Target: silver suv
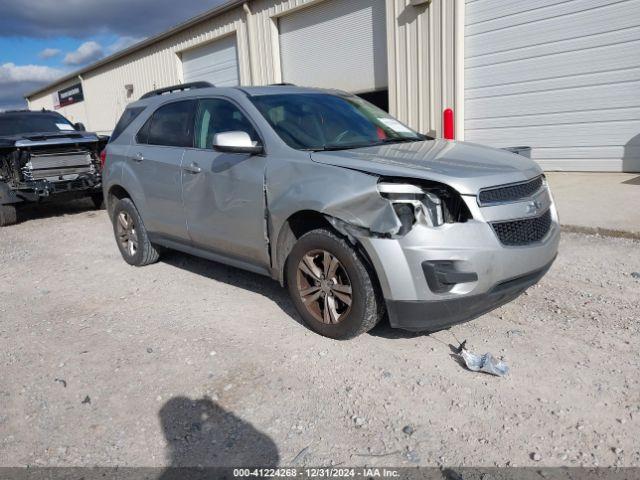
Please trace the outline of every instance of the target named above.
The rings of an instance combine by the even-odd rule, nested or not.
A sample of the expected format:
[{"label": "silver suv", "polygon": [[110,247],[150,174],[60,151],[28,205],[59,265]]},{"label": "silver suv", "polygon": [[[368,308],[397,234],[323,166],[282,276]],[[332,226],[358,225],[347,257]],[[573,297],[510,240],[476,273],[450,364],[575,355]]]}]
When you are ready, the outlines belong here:
[{"label": "silver suv", "polygon": [[240,88],[206,88],[202,85],[188,85],[149,93],[126,109],[108,145],[103,175],[104,191],[119,250],[127,263],[140,267],[158,261],[162,248],[170,248],[272,277],[288,288],[295,307],[310,328],[323,335],[342,340],[366,332],[387,315],[391,326],[413,331],[434,331],[477,317],[517,297],[545,274],[556,257],[560,233],[556,209],[542,171],[533,161],[510,152],[467,143],[431,139],[415,131],[360,98],[343,92],[283,86]]}]

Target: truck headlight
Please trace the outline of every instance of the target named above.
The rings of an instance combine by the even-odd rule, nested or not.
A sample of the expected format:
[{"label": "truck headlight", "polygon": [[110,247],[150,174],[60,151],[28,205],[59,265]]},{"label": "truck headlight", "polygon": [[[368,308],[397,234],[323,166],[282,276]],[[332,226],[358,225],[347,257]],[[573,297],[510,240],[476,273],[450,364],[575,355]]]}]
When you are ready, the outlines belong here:
[{"label": "truck headlight", "polygon": [[429,226],[435,227],[440,226],[444,223],[444,218],[442,202],[440,198],[435,194],[415,185],[399,183],[378,183],[378,192],[385,198],[392,202],[395,211],[403,226],[400,235],[408,233],[415,222],[423,220]]}]

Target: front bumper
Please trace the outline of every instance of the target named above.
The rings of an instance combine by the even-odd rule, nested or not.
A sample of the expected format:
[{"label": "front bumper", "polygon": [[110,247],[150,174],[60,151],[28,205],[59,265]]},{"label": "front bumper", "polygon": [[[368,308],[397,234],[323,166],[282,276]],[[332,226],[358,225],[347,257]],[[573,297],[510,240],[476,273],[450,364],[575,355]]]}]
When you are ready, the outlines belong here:
[{"label": "front bumper", "polygon": [[[560,229],[556,209],[550,194],[545,190],[547,196],[546,205],[551,211],[551,228],[542,240],[525,246],[507,247],[500,242],[489,222],[519,218],[521,205],[479,208],[474,197],[464,197],[475,219],[462,223],[448,224],[435,228],[417,224],[404,238],[394,239],[363,237],[358,239],[372,261],[386,302],[391,327],[416,331],[433,331],[476,318],[514,299],[530,286],[538,282],[551,266],[557,254],[560,237]],[[460,279],[460,283],[449,285],[442,289],[435,288],[425,265],[445,265],[443,278]]]},{"label": "front bumper", "polygon": [[71,180],[55,182],[51,182],[47,180],[30,180],[13,187],[6,184],[2,192],[0,192],[0,204],[9,204],[25,202],[36,202],[48,198],[54,198],[62,197],[67,198],[88,196],[102,192],[101,176],[97,174],[82,175],[75,179]]},{"label": "front bumper", "polygon": [[515,299],[527,289],[538,281],[546,274],[555,259],[542,268],[528,274],[500,283],[487,292],[482,294],[465,296],[458,298],[437,301],[401,301],[387,300],[386,304],[388,314],[392,327],[412,331],[438,331],[454,325],[472,320],[501,306]]}]

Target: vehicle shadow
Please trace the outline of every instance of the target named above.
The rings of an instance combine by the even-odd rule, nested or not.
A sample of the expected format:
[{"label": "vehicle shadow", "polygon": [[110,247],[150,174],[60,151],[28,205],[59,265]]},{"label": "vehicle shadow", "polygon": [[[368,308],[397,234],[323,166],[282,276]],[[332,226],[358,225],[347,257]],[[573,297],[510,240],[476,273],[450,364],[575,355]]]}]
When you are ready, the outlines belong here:
[{"label": "vehicle shadow", "polygon": [[173,250],[168,250],[161,258],[162,262],[200,276],[253,292],[269,298],[286,314],[298,323],[304,325],[303,320],[298,314],[285,289],[281,287],[277,281],[267,277],[240,269]]},{"label": "vehicle shadow", "polygon": [[52,200],[39,203],[30,203],[20,204],[17,209],[17,218],[18,224],[25,223],[29,221],[75,214],[90,211],[97,211],[91,199],[87,198],[80,199],[66,200]]},{"label": "vehicle shadow", "polygon": [[187,478],[233,478],[232,469],[240,467],[245,468],[257,467],[264,468],[273,468],[278,466],[280,458],[277,446],[271,438],[224,408],[206,396],[195,400],[182,396],[177,396],[166,402],[159,411],[159,419],[166,441],[168,452],[169,467],[160,474],[160,480],[175,480]]},{"label": "vehicle shadow", "polygon": [[[275,281],[267,277],[257,274],[173,250],[169,250],[160,257],[162,262],[167,264],[207,278],[262,295],[274,301],[283,312],[302,326],[308,328],[298,313],[289,297],[288,292]],[[372,330],[367,334],[377,337],[388,339],[408,339],[429,335],[429,332],[412,332],[391,328],[387,316]]]},{"label": "vehicle shadow", "polygon": [[372,336],[377,337],[388,339],[410,339],[424,336],[429,335],[429,332],[413,332],[392,328],[389,323],[388,318],[385,317],[378,325],[367,333]]}]

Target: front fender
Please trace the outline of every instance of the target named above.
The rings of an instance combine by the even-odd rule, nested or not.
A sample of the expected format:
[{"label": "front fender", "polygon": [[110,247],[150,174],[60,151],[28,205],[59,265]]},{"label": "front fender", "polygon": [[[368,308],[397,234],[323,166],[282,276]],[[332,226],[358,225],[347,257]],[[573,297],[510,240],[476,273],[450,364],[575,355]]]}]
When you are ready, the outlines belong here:
[{"label": "front fender", "polygon": [[379,234],[394,234],[400,229],[401,224],[390,202],[383,198],[377,190],[379,176],[333,166],[308,162],[288,162],[280,168],[271,165],[267,170],[266,187],[268,214],[272,231],[279,234],[287,219],[297,212],[308,210],[339,219],[350,225],[366,229]]}]

